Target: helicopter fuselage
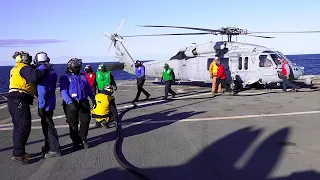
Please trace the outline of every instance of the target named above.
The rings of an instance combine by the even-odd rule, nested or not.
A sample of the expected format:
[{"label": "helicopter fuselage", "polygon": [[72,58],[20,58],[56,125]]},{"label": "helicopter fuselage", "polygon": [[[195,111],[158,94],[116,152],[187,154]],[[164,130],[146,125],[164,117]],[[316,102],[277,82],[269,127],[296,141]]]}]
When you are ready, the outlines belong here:
[{"label": "helicopter fuselage", "polygon": [[280,52],[271,50],[265,47],[256,45],[234,42],[220,42],[212,43],[193,45],[180,50],[178,53],[169,60],[162,60],[152,61],[144,63],[146,67],[146,76],[156,78],[162,76],[163,66],[166,62],[173,68],[177,79],[192,81],[200,81],[210,83],[211,79],[209,75],[209,67],[212,62],[214,57],[218,56],[220,60],[225,67],[227,74],[227,82],[236,81],[244,86],[252,84],[257,82],[263,84],[277,83],[282,82],[281,75],[281,69],[282,67],[279,61],[280,58],[284,58],[290,63],[292,78],[297,79],[304,74],[303,68],[298,66],[292,62]]}]

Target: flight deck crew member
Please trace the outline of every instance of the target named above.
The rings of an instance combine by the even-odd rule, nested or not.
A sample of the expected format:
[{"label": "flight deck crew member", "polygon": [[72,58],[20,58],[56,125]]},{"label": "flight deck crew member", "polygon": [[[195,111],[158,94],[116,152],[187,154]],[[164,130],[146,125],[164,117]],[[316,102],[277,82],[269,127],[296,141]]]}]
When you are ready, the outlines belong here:
[{"label": "flight deck crew member", "polygon": [[103,126],[108,128],[110,123],[113,122],[117,123],[118,121],[118,114],[115,102],[115,98],[112,95],[114,91],[112,86],[106,86],[100,93],[96,94],[95,98],[96,102],[96,106],[92,109],[92,117],[96,119],[97,122]]},{"label": "flight deck crew member", "polygon": [[137,102],[140,96],[141,92],[143,92],[145,94],[146,98],[146,100],[149,99],[150,95],[143,87],[145,80],[145,67],[142,63],[141,61],[137,60],[135,64],[135,70],[137,82],[137,91],[138,89],[135,99],[134,98],[133,102]]},{"label": "flight deck crew member", "polygon": [[13,140],[14,146],[13,151],[13,155],[11,159],[22,164],[28,164],[31,162],[27,159],[33,156],[25,152],[25,148],[31,129],[31,116],[30,107],[33,103],[33,99],[36,91],[36,83],[40,78],[48,73],[48,69],[46,68],[42,70],[36,70],[32,65],[31,67],[32,57],[27,52],[21,51],[14,53],[13,57],[16,61],[16,63],[10,72],[10,77],[9,94],[7,100],[8,109],[11,116],[14,127],[13,128]]},{"label": "flight deck crew member", "polygon": [[57,132],[53,120],[53,113],[56,106],[56,97],[55,93],[57,80],[57,75],[55,71],[50,64],[50,59],[45,52],[40,52],[35,55],[34,64],[37,65],[39,70],[49,67],[49,74],[43,77],[38,81],[37,86],[38,108],[38,113],[41,118],[42,129],[45,139],[45,144],[42,148],[42,152],[45,158],[48,158],[61,156],[61,152],[59,140]]},{"label": "flight deck crew member", "polygon": [[286,92],[287,88],[287,86],[291,86],[293,89],[293,91],[297,91],[297,86],[291,82],[290,81],[290,67],[288,63],[288,62],[283,59],[280,59],[280,61],[282,65],[282,70],[281,74],[282,72],[283,86],[283,92]]},{"label": "flight deck crew member", "polygon": [[[218,57],[215,57],[213,61],[210,65],[209,70],[210,77],[212,80],[212,94],[214,95],[215,88],[216,86],[217,74],[218,66],[216,64],[217,59],[218,61]],[[218,87],[218,93],[222,93],[221,83]]]},{"label": "flight deck crew member", "polygon": [[117,89],[117,87],[113,76],[109,70],[108,71],[106,67],[103,63],[98,66],[98,69],[96,73],[96,79],[98,90],[98,92],[104,90],[105,85],[106,86],[110,86],[110,85],[115,87],[115,92]]},{"label": "flight deck crew member", "polygon": [[90,65],[86,65],[85,68],[84,68],[86,77],[94,93],[95,95],[96,93],[96,73],[95,73]]},{"label": "flight deck crew member", "polygon": [[[93,106],[95,106],[95,100],[94,94],[84,74],[80,72],[82,64],[82,60],[77,58],[72,58],[67,64],[67,70],[66,74],[61,77],[60,82],[60,91],[64,102],[63,104],[67,119],[67,123],[69,124],[70,136],[72,140],[74,148],[75,149],[79,148],[79,144],[83,145],[84,148],[90,148],[87,142],[87,138],[90,120],[91,117],[90,112],[90,104],[88,99],[88,95],[91,98]],[[80,130],[78,130],[79,118],[80,120]]]},{"label": "flight deck crew member", "polygon": [[225,81],[226,79],[226,72],[223,64],[218,60],[216,62],[217,67],[218,65],[217,73],[217,77],[215,90],[213,94],[214,95],[216,94],[218,90],[218,86],[221,84],[223,88],[225,88],[227,92],[231,93],[230,87],[229,87]]},{"label": "flight deck crew member", "polygon": [[174,98],[176,94],[171,88],[171,86],[175,80],[175,75],[173,69],[166,63],[165,62],[163,74],[161,80],[165,82],[165,95],[163,99],[167,101],[168,93],[172,94],[172,98]]}]

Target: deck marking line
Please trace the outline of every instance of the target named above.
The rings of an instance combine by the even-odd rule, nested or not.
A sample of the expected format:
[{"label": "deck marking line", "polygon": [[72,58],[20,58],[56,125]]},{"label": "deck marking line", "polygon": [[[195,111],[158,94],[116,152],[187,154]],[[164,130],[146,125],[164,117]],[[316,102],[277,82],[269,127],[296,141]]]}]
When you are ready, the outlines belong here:
[{"label": "deck marking line", "polygon": [[[157,124],[163,123],[182,122],[202,121],[207,121],[224,120],[228,120],[243,119],[250,118],[267,117],[286,116],[300,115],[309,114],[315,114],[320,113],[320,111],[306,111],[302,112],[298,112],[284,113],[266,114],[252,115],[230,116],[219,117],[207,118],[193,118],[177,120],[166,120],[156,121],[148,120],[140,122],[122,122],[119,124],[124,125],[130,125]],[[57,125],[54,127],[59,128],[67,128],[70,126],[68,125]],[[12,127],[3,127],[5,128],[0,128],[0,130],[11,130],[14,128]],[[32,129],[40,129],[43,127],[39,126],[33,126]],[[96,123],[88,125],[91,127],[93,127],[96,125],[94,124]]]}]

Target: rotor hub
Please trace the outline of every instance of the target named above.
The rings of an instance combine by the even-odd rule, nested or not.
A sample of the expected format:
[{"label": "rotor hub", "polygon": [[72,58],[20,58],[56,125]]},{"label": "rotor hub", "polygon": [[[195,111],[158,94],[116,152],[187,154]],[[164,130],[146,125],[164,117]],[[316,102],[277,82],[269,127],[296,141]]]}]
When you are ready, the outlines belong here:
[{"label": "rotor hub", "polygon": [[221,27],[220,29],[221,33],[219,34],[224,35],[245,35],[249,33],[248,30],[244,29],[242,29],[234,27]]}]

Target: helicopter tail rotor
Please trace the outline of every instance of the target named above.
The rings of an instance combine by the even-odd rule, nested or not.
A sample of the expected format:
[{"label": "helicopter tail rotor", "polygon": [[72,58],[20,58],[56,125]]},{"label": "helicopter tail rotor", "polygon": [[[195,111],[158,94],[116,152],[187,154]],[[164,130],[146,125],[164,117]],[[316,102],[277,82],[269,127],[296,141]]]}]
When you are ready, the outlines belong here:
[{"label": "helicopter tail rotor", "polygon": [[115,45],[116,41],[118,41],[123,42],[123,38],[119,35],[117,34],[122,26],[124,22],[125,18],[123,18],[120,23],[116,30],[117,31],[113,34],[107,33],[108,32],[103,32],[102,35],[103,35],[110,38],[111,42],[109,47],[108,49],[108,53],[110,50],[113,43]]}]

